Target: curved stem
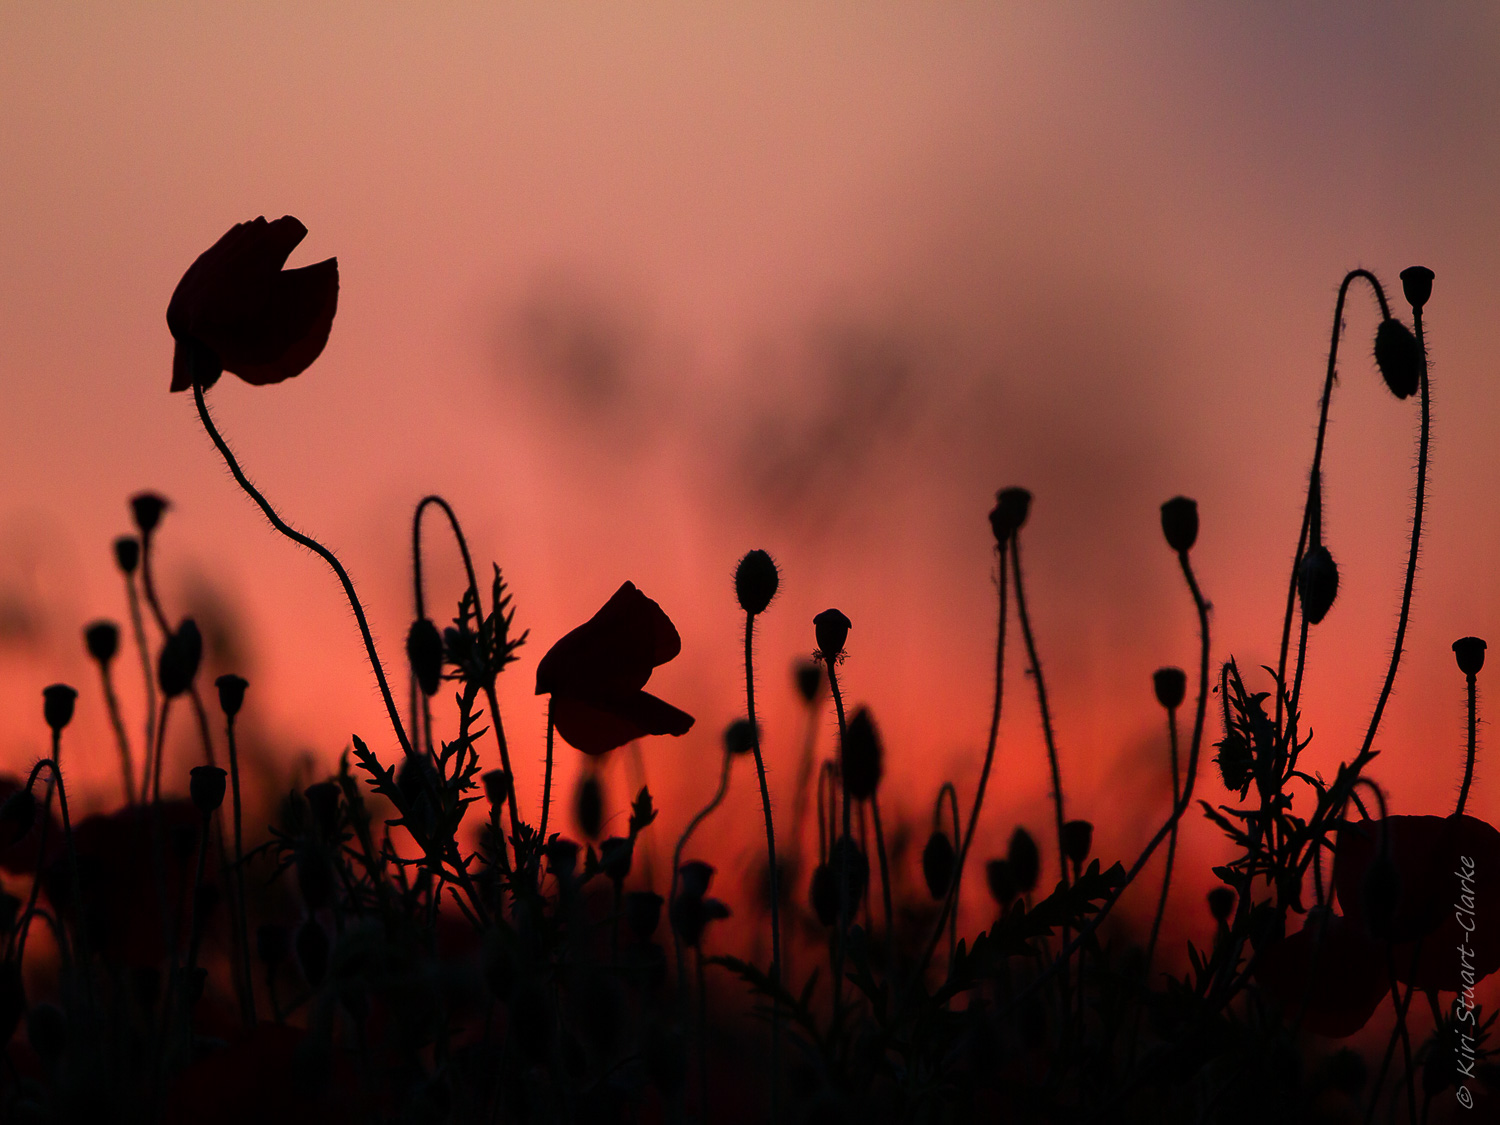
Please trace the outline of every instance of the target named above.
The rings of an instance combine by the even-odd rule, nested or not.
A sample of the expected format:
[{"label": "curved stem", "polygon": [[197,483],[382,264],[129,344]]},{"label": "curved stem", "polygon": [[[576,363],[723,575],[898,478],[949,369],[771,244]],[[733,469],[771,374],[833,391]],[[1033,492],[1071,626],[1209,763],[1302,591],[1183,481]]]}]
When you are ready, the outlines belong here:
[{"label": "curved stem", "polygon": [[[410,759],[416,756],[401,720],[362,606],[348,574],[333,552],[314,539],[297,531],[285,523],[268,501],[246,477],[234,455],[214,424],[207,408],[202,385],[195,381],[193,388],[195,402],[202,424],[225,461],[237,483],[256,503],[276,530],[291,540],[312,551],[325,561],[335,573],[354,613],[372,670],[376,678],[391,725],[404,754]],[[143,543],[143,564],[146,553]]]},{"label": "curved stem", "polygon": [[[690,821],[682,833],[674,850],[669,886],[668,906],[669,922],[671,914],[671,908],[676,899],[682,855],[688,841],[702,823],[724,800],[729,784],[732,755],[726,748],[723,757],[723,762],[719,784],[714,796]],[[683,970],[681,941],[676,926],[672,925],[676,969],[680,995],[686,995],[686,978]]]},{"label": "curved stem", "polygon": [[148,644],[145,633],[143,619],[132,573],[124,575],[133,631],[141,661],[147,703],[143,757],[143,772],[140,794],[143,804],[147,799],[152,763],[152,749],[155,739],[155,729],[157,721],[157,706],[155,680],[152,671]]},{"label": "curved stem", "polygon": [[168,717],[172,698],[163,696],[156,731],[156,745],[153,757],[152,799],[154,803],[160,803],[160,791],[162,764],[164,753]]},{"label": "curved stem", "polygon": [[[744,649],[747,712],[764,813],[769,870],[770,910],[772,949],[771,980],[775,989],[779,990],[781,975],[781,948],[779,922],[780,890],[771,804],[755,709],[753,657],[753,637],[754,613],[746,613]],[[771,1014],[770,1116],[773,1124],[779,1120],[778,1075],[780,1052],[780,1013],[778,999],[773,994]]]},{"label": "curved stem", "polygon": [[[848,921],[853,912],[848,900],[850,888],[849,871],[843,868],[835,871],[830,863],[830,873],[838,882],[839,913],[836,922],[836,940],[833,977],[834,1017],[837,1024],[842,1006],[842,980]],[[841,778],[847,737],[847,725],[844,706],[836,672],[837,657],[826,660],[826,666],[831,694],[834,701],[839,730],[838,762]],[[845,791],[842,802],[842,837],[845,849],[841,863],[847,867],[850,863],[847,851],[854,846],[851,829],[851,805],[849,796]],[[829,786],[833,793],[833,800],[837,805],[840,786]],[[830,842],[830,861],[838,840]]]},{"label": "curved stem", "polygon": [[[1174,818],[1170,834],[1162,887],[1148,942],[1145,966],[1145,976],[1149,986],[1151,969],[1168,898],[1178,835],[1178,825]],[[1173,800],[1173,809],[1180,803],[1180,786],[1176,721],[1176,708],[1168,708],[1168,721]]]},{"label": "curved stem", "polygon": [[111,723],[120,757],[124,798],[127,805],[135,804],[131,753],[118,700],[107,663],[102,661],[99,664],[102,684]]}]

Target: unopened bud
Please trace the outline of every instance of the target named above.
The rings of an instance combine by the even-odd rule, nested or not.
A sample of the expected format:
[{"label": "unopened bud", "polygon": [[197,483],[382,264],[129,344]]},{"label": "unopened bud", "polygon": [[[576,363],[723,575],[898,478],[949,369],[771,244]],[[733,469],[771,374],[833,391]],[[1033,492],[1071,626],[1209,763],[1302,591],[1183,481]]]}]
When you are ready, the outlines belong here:
[{"label": "unopened bud", "polygon": [[195,807],[202,816],[207,817],[220,807],[225,797],[227,773],[224,769],[216,766],[200,765],[190,769],[190,797]]},{"label": "unopened bud", "polygon": [[1399,399],[1405,400],[1418,390],[1423,362],[1421,348],[1412,332],[1401,322],[1393,318],[1387,318],[1378,326],[1374,349],[1377,365],[1390,390]]},{"label": "unopened bud", "polygon": [[993,859],[986,864],[986,877],[989,890],[997,905],[1003,908],[1008,907],[1021,893],[1011,863],[1005,859]]},{"label": "unopened bud", "polygon": [[724,735],[724,746],[727,753],[737,756],[749,753],[755,748],[755,731],[748,719],[736,719],[726,729]]},{"label": "unopened bud", "polygon": [[629,875],[633,862],[633,841],[628,837],[609,837],[600,844],[600,864],[604,872],[617,886],[622,884]]},{"label": "unopened bud", "polygon": [[1030,894],[1036,886],[1040,873],[1040,851],[1033,837],[1024,827],[1018,826],[1013,832],[1009,844],[1007,857],[1019,888],[1019,893]]},{"label": "unopened bud", "polygon": [[117,565],[124,574],[132,575],[139,565],[140,544],[138,540],[131,536],[123,536],[116,539],[113,544],[114,553]]},{"label": "unopened bud", "polygon": [[589,774],[579,779],[574,798],[574,819],[581,833],[589,840],[597,839],[602,829],[603,811],[603,795],[601,783],[596,775]]},{"label": "unopened bud", "polygon": [[883,774],[883,747],[868,708],[860,707],[848,722],[842,757],[842,780],[845,793],[857,800],[868,800],[875,795]]},{"label": "unopened bud", "polygon": [[1199,530],[1199,519],[1196,501],[1180,496],[1161,504],[1161,524],[1166,540],[1171,548],[1180,553],[1191,550],[1195,544]]},{"label": "unopened bud", "polygon": [[1309,624],[1317,625],[1325,618],[1336,598],[1339,582],[1338,568],[1326,547],[1319,545],[1310,549],[1304,556],[1299,570],[1298,591],[1304,617]]},{"label": "unopened bud", "polygon": [[410,628],[406,641],[407,655],[418,684],[424,695],[432,697],[440,685],[444,653],[444,644],[436,626],[431,620],[424,617],[415,620]]},{"label": "unopened bud", "polygon": [[823,687],[823,667],[815,661],[800,660],[794,668],[794,676],[798,692],[806,703],[810,705],[816,701]]},{"label": "unopened bud", "polygon": [[508,799],[509,789],[509,777],[506,771],[502,769],[492,769],[484,773],[481,778],[487,799],[497,809]]},{"label": "unopened bud", "polygon": [[1215,921],[1226,925],[1236,902],[1235,892],[1227,886],[1218,886],[1209,891],[1207,895],[1207,900],[1210,912]]},{"label": "unopened bud", "polygon": [[945,833],[934,830],[922,852],[922,867],[924,879],[930,895],[933,899],[939,901],[945,898],[951,885],[956,859],[953,845]]},{"label": "unopened bud", "polygon": [[753,616],[764,612],[776,594],[779,584],[779,574],[776,565],[769,554],[763,550],[757,549],[749,552],[741,559],[737,567],[735,577],[736,596],[742,609]]},{"label": "unopened bud", "polygon": [[1070,862],[1080,865],[1087,859],[1091,851],[1093,831],[1092,823],[1082,819],[1065,822],[1062,832],[1062,850]]},{"label": "unopened bud", "polygon": [[202,655],[202,639],[195,622],[190,618],[186,618],[166,641],[158,661],[158,684],[165,696],[172,698],[185,692],[190,688],[198,670]]},{"label": "unopened bud", "polygon": [[169,506],[169,502],[163,497],[151,492],[143,492],[133,497],[130,502],[134,521],[143,539],[149,537],[159,523],[162,515]]}]

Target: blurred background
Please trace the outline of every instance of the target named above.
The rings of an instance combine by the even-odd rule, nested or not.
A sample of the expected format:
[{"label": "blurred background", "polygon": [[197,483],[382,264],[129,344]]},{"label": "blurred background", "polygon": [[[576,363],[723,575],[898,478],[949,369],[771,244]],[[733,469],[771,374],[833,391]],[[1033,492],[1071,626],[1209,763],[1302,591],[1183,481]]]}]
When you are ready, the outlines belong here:
[{"label": "blurred background", "polygon": [[[274,534],[224,470],[186,395],[170,395],[166,301],[187,265],[236,221],[295,214],[311,232],[290,265],[338,256],[343,290],[329,347],[307,374],[269,389],[225,377],[209,402],[251,475],[291,522],[335,548],[353,575],[404,696],[403,639],[412,614],[410,518],[423,494],[442,493],[462,517],[482,575],[499,562],[530,640],[499,686],[524,806],[539,801],[545,709],[533,691],[536,659],[628,579],[662,604],[683,634],[683,656],[654,675],[651,689],[698,717],[689,736],[643,743],[639,758],[664,816],[651,831],[661,853],[716,786],[722,730],[744,708],[733,566],[749,548],[767,548],[781,565],[782,591],[758,628],[759,694],[779,824],[789,821],[806,720],[790,668],[813,649],[812,615],[835,605],[854,622],[842,678],[850,704],[868,703],[886,740],[885,817],[916,832],[902,869],[911,882],[939,784],[952,779],[968,812],[987,729],[995,642],[995,557],[986,515],[1000,486],[1026,485],[1036,496],[1023,541],[1028,600],[1051,696],[1069,814],[1095,821],[1098,854],[1130,858],[1169,802],[1165,725],[1149,677],[1159,665],[1196,666],[1196,618],[1157,518],[1162,501],[1184,493],[1201,504],[1196,570],[1213,607],[1213,659],[1273,665],[1339,281],[1350,267],[1372,268],[1408,321],[1397,273],[1420,262],[1437,273],[1427,317],[1435,416],[1429,511],[1408,649],[1372,770],[1399,813],[1451,812],[1463,766],[1465,689],[1449,645],[1468,633],[1500,640],[1498,304],[1500,12],[1476,3],[1408,11],[1359,5],[633,5],[158,5],[125,13],[79,3],[8,3],[0,13],[0,769],[19,770],[47,750],[39,689],[59,679],[83,689],[67,766],[85,810],[119,801],[117,763],[83,625],[127,613],[109,543],[129,530],[128,496],[152,488],[173,502],[157,541],[168,616],[195,614],[209,636],[210,669],[248,677],[244,745],[271,787],[331,770],[354,732],[391,760],[394,748],[348,607],[323,564]],[[1351,295],[1325,469],[1325,538],[1341,568],[1340,600],[1313,636],[1303,719],[1316,735],[1307,762],[1328,774],[1357,749],[1391,650],[1413,494],[1417,406],[1390,396],[1371,363],[1376,306],[1361,287]],[[1014,644],[996,770],[974,859],[997,854],[1018,822],[1046,841],[1051,807],[1035,699]],[[746,900],[761,828],[752,766],[737,762],[728,808],[695,839],[735,904]],[[1212,939],[1201,896],[1228,850],[1215,829],[1190,815],[1168,939]],[[456,555],[434,520],[427,563],[433,617],[450,617],[461,586]],[[623,831],[632,769],[601,760],[611,831]],[[1496,822],[1500,800],[1483,739],[1470,812]],[[128,650],[115,667],[139,754],[140,673]],[[563,819],[583,758],[560,745],[556,796]],[[186,741],[168,754],[168,785],[182,788],[197,751]],[[974,882],[964,927],[986,926],[993,911]],[[1199,795],[1228,800],[1206,754]],[[834,745],[827,708],[814,720],[820,756]],[[1148,917],[1154,888],[1126,902]]]}]

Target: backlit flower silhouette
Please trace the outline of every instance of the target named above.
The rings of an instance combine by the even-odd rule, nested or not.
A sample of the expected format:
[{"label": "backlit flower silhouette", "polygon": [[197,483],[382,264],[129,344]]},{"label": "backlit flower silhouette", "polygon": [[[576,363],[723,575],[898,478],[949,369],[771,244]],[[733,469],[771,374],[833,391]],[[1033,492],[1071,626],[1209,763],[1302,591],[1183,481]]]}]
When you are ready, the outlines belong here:
[{"label": "backlit flower silhouette", "polygon": [[296,269],[282,269],[289,255],[308,233],[295,217],[285,216],[269,223],[264,217],[235,225],[192,264],[179,282],[167,309],[167,323],[176,343],[171,391],[189,390],[195,380],[208,389],[225,369],[254,385],[276,383],[301,373],[319,356],[327,341],[336,309],[339,284],[336,258]]},{"label": "backlit flower silhouette", "polygon": [[681,640],[674,625],[659,605],[627,581],[590,620],[562,637],[539,662],[536,694],[552,694],[551,713],[557,732],[566,742],[587,754],[601,754],[646,735],[684,735],[693,725],[694,717],[643,690],[654,668],[675,658],[681,652]]}]

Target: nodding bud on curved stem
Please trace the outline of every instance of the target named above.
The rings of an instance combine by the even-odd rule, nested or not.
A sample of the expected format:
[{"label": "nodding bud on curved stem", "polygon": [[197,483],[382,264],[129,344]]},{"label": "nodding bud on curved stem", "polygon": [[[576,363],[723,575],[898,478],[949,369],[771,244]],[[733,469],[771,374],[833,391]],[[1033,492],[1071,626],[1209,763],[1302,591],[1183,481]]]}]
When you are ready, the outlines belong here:
[{"label": "nodding bud on curved stem", "polygon": [[1029,894],[1036,886],[1040,872],[1040,851],[1033,837],[1024,827],[1018,826],[1014,830],[1009,843],[1007,857],[1021,894]]},{"label": "nodding bud on curved stem", "polygon": [[1421,348],[1411,330],[1394,318],[1387,318],[1378,326],[1374,348],[1377,365],[1388,387],[1398,399],[1407,399],[1419,389],[1422,364]]},{"label": "nodding bud on curved stem", "polygon": [[1179,553],[1191,550],[1195,544],[1199,530],[1199,520],[1196,501],[1179,495],[1161,505],[1161,523],[1165,537],[1170,547]]},{"label": "nodding bud on curved stem", "polygon": [[764,612],[776,594],[779,586],[779,573],[775,563],[766,551],[758,549],[749,552],[741,559],[736,569],[735,578],[736,595],[741,608],[750,615],[758,615]]},{"label": "nodding bud on curved stem", "polygon": [[436,693],[440,685],[444,653],[444,644],[436,626],[430,619],[423,617],[414,621],[407,635],[406,648],[409,661],[420,688],[425,696],[430,697]]},{"label": "nodding bud on curved stem", "polygon": [[1475,676],[1482,669],[1485,660],[1486,642],[1480,638],[1471,636],[1457,640],[1451,645],[1460,669],[1466,676]]},{"label": "nodding bud on curved stem", "polygon": [[1337,567],[1329,551],[1321,544],[1311,548],[1303,558],[1298,575],[1298,593],[1304,617],[1309,624],[1316,625],[1323,620],[1334,602],[1338,591],[1339,579]]},{"label": "nodding bud on curved stem", "polygon": [[846,739],[843,746],[842,767],[843,786],[847,795],[857,800],[868,800],[875,795],[883,775],[883,747],[871,715],[866,707],[860,707],[848,722]]},{"label": "nodding bud on curved stem", "polygon": [[756,732],[749,720],[741,718],[730,723],[723,734],[723,744],[727,753],[737,756],[749,753],[754,749]]}]

